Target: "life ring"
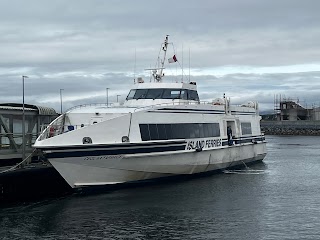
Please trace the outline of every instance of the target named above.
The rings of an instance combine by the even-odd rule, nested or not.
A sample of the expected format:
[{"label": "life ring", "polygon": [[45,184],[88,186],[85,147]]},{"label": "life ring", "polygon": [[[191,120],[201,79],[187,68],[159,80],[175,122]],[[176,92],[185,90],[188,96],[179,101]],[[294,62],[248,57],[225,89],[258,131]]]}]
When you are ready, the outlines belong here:
[{"label": "life ring", "polygon": [[49,130],[49,137],[53,137],[55,132],[55,129],[52,125]]}]

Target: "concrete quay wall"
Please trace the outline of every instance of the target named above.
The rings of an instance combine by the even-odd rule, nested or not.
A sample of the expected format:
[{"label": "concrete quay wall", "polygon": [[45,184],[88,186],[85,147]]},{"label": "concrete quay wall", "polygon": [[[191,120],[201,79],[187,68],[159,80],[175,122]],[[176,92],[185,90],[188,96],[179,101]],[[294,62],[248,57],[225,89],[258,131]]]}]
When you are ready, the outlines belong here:
[{"label": "concrete quay wall", "polygon": [[261,121],[261,129],[265,134],[266,135],[311,135],[320,136],[320,121]]}]

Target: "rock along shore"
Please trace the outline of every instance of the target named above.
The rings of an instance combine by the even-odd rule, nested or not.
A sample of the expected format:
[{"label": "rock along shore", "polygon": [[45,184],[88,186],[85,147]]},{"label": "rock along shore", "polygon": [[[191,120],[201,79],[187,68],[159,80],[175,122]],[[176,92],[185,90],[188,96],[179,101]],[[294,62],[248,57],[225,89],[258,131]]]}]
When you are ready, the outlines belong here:
[{"label": "rock along shore", "polygon": [[261,129],[265,134],[266,135],[309,135],[320,136],[320,121],[261,121]]}]

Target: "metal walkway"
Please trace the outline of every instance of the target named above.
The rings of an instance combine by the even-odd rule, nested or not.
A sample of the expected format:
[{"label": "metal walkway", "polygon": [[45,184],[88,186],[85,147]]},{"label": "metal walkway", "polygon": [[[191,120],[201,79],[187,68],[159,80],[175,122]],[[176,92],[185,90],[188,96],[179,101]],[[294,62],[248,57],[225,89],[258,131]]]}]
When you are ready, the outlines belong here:
[{"label": "metal walkway", "polygon": [[[0,167],[2,166],[13,165],[22,161],[24,156],[28,155],[33,151],[32,146],[42,129],[58,116],[58,113],[52,108],[45,107],[27,104],[24,104],[24,108],[25,122],[23,122],[23,105],[18,103],[0,103]],[[23,135],[23,124],[25,127],[25,132]],[[23,142],[25,142],[25,148],[23,148]]]}]

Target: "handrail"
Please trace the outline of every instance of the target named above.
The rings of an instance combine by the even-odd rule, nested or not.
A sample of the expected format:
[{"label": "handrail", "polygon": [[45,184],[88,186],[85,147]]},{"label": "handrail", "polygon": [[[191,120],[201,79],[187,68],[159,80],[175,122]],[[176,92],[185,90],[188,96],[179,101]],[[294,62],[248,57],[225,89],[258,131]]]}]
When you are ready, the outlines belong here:
[{"label": "handrail", "polygon": [[50,123],[39,135],[37,139],[40,140],[40,141],[45,139],[48,138],[51,128],[51,127],[58,126],[58,128],[56,129],[54,129],[54,135],[60,135],[63,129],[61,127],[60,129],[61,122],[65,122],[64,121],[65,114],[63,114],[61,115]]},{"label": "handrail", "polygon": [[[211,104],[211,102],[207,101],[197,101],[179,102],[173,102],[175,101],[168,103],[162,103],[151,105],[144,106],[138,107],[136,107],[136,109],[143,108],[145,108],[153,106],[170,105],[177,105],[194,104]],[[76,109],[91,106],[103,106],[114,107],[114,105],[117,107],[123,108],[127,108],[130,106],[120,105],[115,105],[114,103],[110,103],[108,106],[106,103],[92,103],[88,104],[83,104],[72,107],[66,110],[66,112]]]},{"label": "handrail", "polygon": [[66,112],[76,109],[80,108],[81,109],[82,107],[95,106],[99,106],[112,107],[114,106],[119,107],[121,108],[126,106],[120,105],[118,105],[114,103],[109,103],[107,106],[107,103],[91,103],[89,104],[83,104],[74,106],[70,108],[65,111]]},{"label": "handrail", "polygon": [[89,104],[83,104],[75,106],[72,107],[66,110],[65,112],[71,111],[71,110],[84,107],[91,106],[107,106],[107,104],[105,103],[91,103]]},{"label": "handrail", "polygon": [[134,111],[146,108],[155,107],[163,106],[176,105],[197,105],[206,104],[210,104],[210,102],[206,101],[199,101],[193,102],[195,101],[179,102],[173,102],[175,101],[168,103],[162,103],[151,105],[136,107],[136,109]]},{"label": "handrail", "polygon": [[[1,138],[2,137],[6,137],[11,136],[14,138],[20,138],[24,135],[21,133],[0,133]],[[36,133],[25,133],[25,136],[38,136],[38,134]]]},{"label": "handrail", "polygon": [[[115,106],[119,108],[126,108],[131,107],[136,109],[134,111],[146,108],[162,106],[175,105],[199,105],[203,104],[204,105],[209,104],[207,105],[212,105],[212,102],[210,101],[196,101],[188,100],[190,101],[178,102],[173,102],[175,101],[169,102],[156,104],[143,106],[139,106],[133,107],[135,106],[116,105]],[[66,110],[66,112],[76,109],[79,109],[90,106],[99,106],[114,107],[114,105],[115,104],[111,103],[108,105],[105,103],[91,103],[89,104],[83,104],[72,107]],[[233,105],[231,106],[241,107],[245,107],[241,105],[243,104],[239,104],[237,105]],[[257,107],[253,108],[256,109],[256,108]]]}]

